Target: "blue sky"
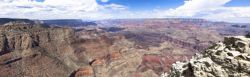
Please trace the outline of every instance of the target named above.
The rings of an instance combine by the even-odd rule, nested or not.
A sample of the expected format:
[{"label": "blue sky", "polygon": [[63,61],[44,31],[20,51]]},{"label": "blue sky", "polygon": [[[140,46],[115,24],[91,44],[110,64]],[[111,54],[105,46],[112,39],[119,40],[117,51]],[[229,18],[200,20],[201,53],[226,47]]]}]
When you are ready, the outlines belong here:
[{"label": "blue sky", "polygon": [[44,2],[44,0],[35,0],[39,2]]},{"label": "blue sky", "polygon": [[228,7],[232,6],[230,7],[235,6],[250,6],[250,0],[233,0],[231,1],[224,6],[230,6]]},{"label": "blue sky", "polygon": [[172,8],[177,7],[183,4],[184,4],[183,0],[109,0],[109,2],[102,2],[101,0],[97,0],[99,4],[106,4],[113,3],[123,5],[129,7],[129,10],[135,11],[139,11],[144,10],[142,11],[157,9],[161,9]]},{"label": "blue sky", "polygon": [[239,22],[244,23],[250,23],[250,0],[0,0],[0,8],[1,10],[0,14],[0,18],[17,18],[40,19],[95,19],[93,20],[100,19],[109,19],[142,18],[199,18],[211,20],[216,21]]},{"label": "blue sky", "polygon": [[[113,3],[123,5],[129,8],[129,10],[136,11],[141,11],[157,9],[164,9],[177,8],[177,7],[182,5],[184,4],[184,0],[108,0],[108,2],[102,2],[102,0],[97,0],[98,3],[102,5]],[[234,6],[240,7],[243,6],[245,7],[246,6],[250,6],[250,0],[233,0],[229,2],[224,5],[229,7]]]}]

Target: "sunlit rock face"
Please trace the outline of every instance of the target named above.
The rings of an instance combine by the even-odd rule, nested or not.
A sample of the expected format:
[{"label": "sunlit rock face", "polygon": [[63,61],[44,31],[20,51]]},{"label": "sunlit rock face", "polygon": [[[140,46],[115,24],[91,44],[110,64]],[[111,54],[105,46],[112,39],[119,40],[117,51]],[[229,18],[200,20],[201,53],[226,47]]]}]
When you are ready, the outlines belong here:
[{"label": "sunlit rock face", "polygon": [[[0,77],[17,77],[21,76],[42,77],[50,76],[55,77],[111,77],[121,77],[125,76],[128,77],[132,77],[136,71],[137,66],[141,63],[141,56],[143,53],[136,52],[136,50],[133,43],[125,39],[124,36],[120,35],[108,36],[110,35],[100,30],[85,30],[82,35],[77,33],[72,29],[68,28],[56,27],[45,27],[42,25],[37,25],[22,23],[17,23],[13,22],[2,26],[0,26],[0,71]],[[88,36],[86,37],[80,37],[82,36]]]},{"label": "sunlit rock face", "polygon": [[74,33],[72,29],[66,28],[53,28],[47,27],[40,25],[36,25],[27,23],[13,22],[8,23],[10,24],[1,25],[0,28],[0,72],[0,76],[3,77],[9,77],[28,76],[35,77],[54,76],[59,76],[63,77],[68,76],[69,73],[74,70],[78,68],[78,66],[72,61],[76,59],[73,55],[73,51],[74,51],[70,45],[71,42],[70,37],[72,37],[73,33]]},{"label": "sunlit rock face", "polygon": [[192,59],[186,62],[178,62],[172,65],[172,67],[171,71],[168,75],[164,74],[162,74],[162,77],[181,77],[179,76],[188,77],[249,77],[250,75],[250,69],[249,71],[250,65],[250,55],[249,50],[250,38],[248,38],[244,36],[236,36],[232,37],[228,36],[230,37],[225,37],[223,42],[221,42],[217,43],[206,50],[201,54],[199,54],[195,55]]},{"label": "sunlit rock face", "polygon": [[86,67],[79,68],[75,74],[75,77],[94,77],[94,72],[92,67],[88,66]]}]

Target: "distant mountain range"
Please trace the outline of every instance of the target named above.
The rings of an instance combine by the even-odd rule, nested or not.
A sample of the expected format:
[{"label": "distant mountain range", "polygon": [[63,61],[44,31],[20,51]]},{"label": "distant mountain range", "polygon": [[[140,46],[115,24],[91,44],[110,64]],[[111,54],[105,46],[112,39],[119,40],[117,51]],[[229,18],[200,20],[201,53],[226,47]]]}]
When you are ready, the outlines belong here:
[{"label": "distant mountain range", "polygon": [[71,26],[75,27],[82,26],[90,26],[88,25],[96,26],[97,24],[93,21],[85,21],[78,19],[61,19],[57,20],[41,20],[42,22],[48,25],[54,25],[67,26]]},{"label": "distant mountain range", "polygon": [[24,19],[20,19],[4,18],[0,18],[0,25],[2,25],[9,22],[13,22],[15,21],[28,23],[32,24],[36,23],[40,23],[48,25],[57,26],[68,26],[72,27],[85,26],[90,26],[88,25],[96,26],[97,24],[93,21],[83,21],[80,19],[66,19],[50,20],[34,20]]},{"label": "distant mountain range", "polygon": [[[121,24],[128,23],[138,23],[150,21],[161,21],[175,23],[189,23],[200,24],[200,26],[205,26],[213,24],[222,24],[220,23],[226,24],[230,24],[234,26],[235,27],[243,27],[247,24],[245,22],[244,24],[238,23],[220,22],[214,22],[203,19],[191,18],[165,18],[159,19],[155,18],[149,19],[116,19],[104,20],[90,21],[86,21],[79,19],[62,19],[44,20],[35,20],[27,19],[9,18],[0,18],[0,25],[2,25],[6,23],[16,21],[28,23],[32,24],[36,23],[40,23],[49,25],[60,26],[68,26],[72,27],[87,26],[96,26],[98,25],[103,27],[103,26],[107,27],[111,27],[118,26]],[[249,25],[248,23],[247,25]],[[241,26],[242,25],[244,26]]]},{"label": "distant mountain range", "polygon": [[34,23],[34,21],[27,19],[19,19],[5,18],[0,18],[0,25],[10,22],[17,21],[29,23]]}]

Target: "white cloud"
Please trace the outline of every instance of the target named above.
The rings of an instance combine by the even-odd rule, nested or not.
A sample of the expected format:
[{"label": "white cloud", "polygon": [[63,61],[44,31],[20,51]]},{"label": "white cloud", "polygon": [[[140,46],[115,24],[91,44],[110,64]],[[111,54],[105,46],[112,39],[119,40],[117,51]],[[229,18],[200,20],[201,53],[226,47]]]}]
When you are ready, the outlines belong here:
[{"label": "white cloud", "polygon": [[184,5],[181,6],[175,9],[170,9],[172,10],[166,11],[168,12],[167,15],[176,16],[193,16],[200,12],[202,12],[208,10],[213,10],[215,8],[221,7],[226,3],[230,1],[231,0],[188,0],[190,1],[185,1]]},{"label": "white cloud", "polygon": [[[159,10],[137,11],[129,11],[129,8],[125,6],[111,3],[112,4],[107,4],[101,5],[96,2],[96,0],[44,0],[44,2],[36,2],[36,0],[0,0],[0,7],[1,11],[0,13],[0,17],[13,18],[18,18],[41,19],[97,19],[120,18],[153,18],[176,17],[189,17],[202,18],[212,20],[224,21],[235,22],[248,22],[249,24],[250,16],[250,6],[248,7],[225,7],[224,5],[232,0],[191,0],[185,1],[184,5],[178,7],[173,9],[163,10]],[[101,2],[107,2],[110,0],[101,0]]]},{"label": "white cloud", "polygon": [[185,17],[192,18],[201,18],[210,20],[215,21],[237,22],[246,23],[250,23],[250,7],[225,7],[224,5],[232,0],[187,0],[189,1],[185,1],[184,5],[178,7],[173,9],[164,10],[160,10],[154,9],[156,10],[140,11],[136,11],[138,12],[133,11],[125,10],[121,12],[114,14],[115,13],[111,14],[112,19],[113,18],[164,18],[168,17],[175,18],[183,18],[181,17],[187,18]]},{"label": "white cloud", "polygon": [[84,18],[95,19],[110,18],[110,15],[104,12],[107,11],[115,11],[122,10],[126,9],[126,7],[121,5],[115,4],[100,5],[95,1],[97,0],[46,0],[43,2],[37,2],[34,0],[0,0],[0,7],[1,11],[0,13],[0,17],[13,18],[20,18],[39,19],[73,19]]},{"label": "white cloud", "polygon": [[201,17],[207,19],[212,20],[224,21],[231,22],[239,22],[246,23],[250,23],[249,21],[250,19],[250,7],[221,7],[223,8],[218,8],[214,11],[210,11],[211,13],[212,14],[208,14]]},{"label": "white cloud", "polygon": [[232,0],[188,0],[190,1],[185,1],[184,5],[178,7],[174,9],[170,9],[166,11],[162,11],[164,12],[160,14],[165,17],[189,17],[202,18],[212,20],[224,21],[233,22],[238,22],[249,23],[249,21],[244,20],[246,19],[250,19],[250,7],[225,7],[224,5]]}]

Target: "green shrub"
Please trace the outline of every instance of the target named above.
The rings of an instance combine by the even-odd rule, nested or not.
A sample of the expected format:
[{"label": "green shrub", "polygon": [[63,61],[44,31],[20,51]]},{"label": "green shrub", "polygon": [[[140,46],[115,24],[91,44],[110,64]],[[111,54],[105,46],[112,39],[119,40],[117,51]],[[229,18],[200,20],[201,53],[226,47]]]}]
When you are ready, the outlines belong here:
[{"label": "green shrub", "polygon": [[245,35],[246,38],[250,38],[250,32]]}]

